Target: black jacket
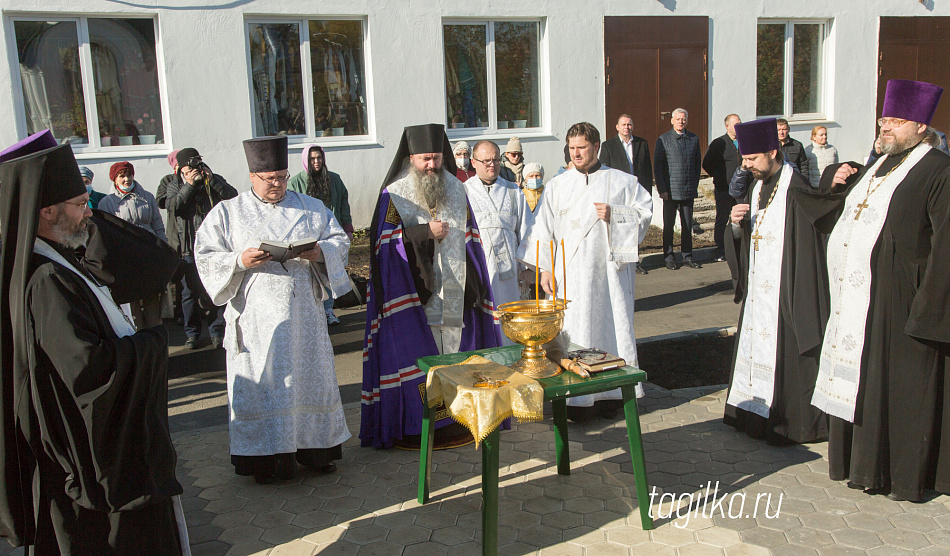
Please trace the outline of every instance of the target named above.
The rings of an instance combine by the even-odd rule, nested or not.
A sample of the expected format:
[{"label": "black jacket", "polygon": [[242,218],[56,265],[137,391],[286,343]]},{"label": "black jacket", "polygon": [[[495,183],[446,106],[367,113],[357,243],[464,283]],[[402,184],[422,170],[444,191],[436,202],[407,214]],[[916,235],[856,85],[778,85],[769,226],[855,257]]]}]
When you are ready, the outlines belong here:
[{"label": "black jacket", "polygon": [[[648,142],[644,139],[636,136],[631,137],[633,168],[632,174],[636,176],[639,182],[648,192],[652,194],[653,180],[653,170],[650,155]],[[605,141],[600,147],[599,159],[602,164],[608,167],[630,173],[630,166],[619,135]]]},{"label": "black jacket", "polygon": [[695,199],[698,195],[698,188],[702,158],[700,148],[698,136],[686,130],[681,136],[672,129],[659,137],[656,144],[654,155],[654,168],[657,191],[662,194],[669,193],[672,200],[680,200]]},{"label": "black jacket", "polygon": [[728,191],[730,180],[735,173],[741,162],[741,157],[732,139],[727,133],[711,141],[702,162],[702,167],[709,175],[713,177],[715,189],[719,191]]},{"label": "black jacket", "polygon": [[217,203],[238,196],[237,192],[224,178],[214,173],[208,188],[203,185],[190,185],[179,177],[166,183],[165,195],[162,201],[169,214],[169,219],[176,218],[178,246],[173,244],[174,240],[169,235],[169,240],[173,247],[177,247],[181,255],[189,255],[193,254],[196,233],[204,218]]},{"label": "black jacket", "polygon": [[789,136],[784,144],[780,143],[780,147],[785,156],[786,160],[793,164],[802,176],[805,182],[810,182],[809,170],[809,166],[805,149],[802,143],[794,139]]}]

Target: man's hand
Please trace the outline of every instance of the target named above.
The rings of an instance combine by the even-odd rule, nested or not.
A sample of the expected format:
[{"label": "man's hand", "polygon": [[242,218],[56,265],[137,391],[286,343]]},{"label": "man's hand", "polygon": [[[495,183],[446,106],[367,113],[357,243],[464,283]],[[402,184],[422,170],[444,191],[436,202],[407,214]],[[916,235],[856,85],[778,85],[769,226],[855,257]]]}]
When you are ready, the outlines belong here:
[{"label": "man's hand", "polygon": [[605,221],[609,223],[610,219],[611,209],[609,204],[603,203],[595,203],[594,204],[596,212],[598,218]]},{"label": "man's hand", "polygon": [[265,251],[255,248],[248,248],[242,253],[241,258],[242,264],[249,269],[257,267],[272,259],[272,255]]},{"label": "man's hand", "polygon": [[429,236],[431,239],[442,240],[447,236],[449,229],[449,223],[437,220],[429,221]]},{"label": "man's hand", "polygon": [[846,163],[841,165],[835,173],[832,183],[833,185],[833,191],[839,191],[846,182],[849,177],[859,171]]},{"label": "man's hand", "polygon": [[540,276],[540,284],[543,290],[549,295],[553,296],[554,294],[552,283],[552,274],[547,271],[541,271]]},{"label": "man's hand", "polygon": [[751,209],[749,204],[737,204],[732,207],[730,218],[731,218],[732,223],[739,225]]},{"label": "man's hand", "polygon": [[314,245],[313,249],[300,253],[298,257],[301,259],[307,260],[313,262],[321,262],[324,260],[324,256],[320,247],[318,243]]},{"label": "man's hand", "polygon": [[661,199],[665,201],[669,201],[670,199],[670,193],[668,192],[660,192],[659,195]]}]

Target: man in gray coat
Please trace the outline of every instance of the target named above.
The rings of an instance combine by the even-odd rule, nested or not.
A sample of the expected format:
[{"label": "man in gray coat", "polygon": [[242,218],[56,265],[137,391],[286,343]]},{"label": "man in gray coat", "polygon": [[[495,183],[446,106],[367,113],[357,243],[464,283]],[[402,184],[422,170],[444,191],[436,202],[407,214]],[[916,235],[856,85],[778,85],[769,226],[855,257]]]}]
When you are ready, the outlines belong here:
[{"label": "man in gray coat", "polygon": [[692,268],[701,268],[692,259],[692,238],[691,234],[693,203],[697,196],[702,158],[698,136],[686,130],[688,115],[686,109],[678,108],[673,111],[671,120],[672,130],[660,136],[657,141],[654,153],[654,175],[657,191],[663,202],[663,250],[667,268],[671,270],[677,269],[673,252],[673,234],[676,217],[679,213],[681,225],[681,248],[684,264]]}]

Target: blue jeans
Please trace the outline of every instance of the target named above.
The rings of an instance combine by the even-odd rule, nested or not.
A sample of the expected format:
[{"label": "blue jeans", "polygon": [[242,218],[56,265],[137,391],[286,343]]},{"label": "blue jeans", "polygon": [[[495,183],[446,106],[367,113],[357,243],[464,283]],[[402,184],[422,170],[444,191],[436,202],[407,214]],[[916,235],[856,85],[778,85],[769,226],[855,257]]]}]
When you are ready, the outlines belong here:
[{"label": "blue jeans", "polygon": [[[182,280],[182,309],[185,334],[187,338],[200,336],[202,323],[199,299],[203,296],[207,297],[196,268],[193,255],[182,255],[184,274]],[[210,312],[211,322],[208,327],[210,336],[223,338],[225,326],[224,313],[224,308],[212,305]]]}]

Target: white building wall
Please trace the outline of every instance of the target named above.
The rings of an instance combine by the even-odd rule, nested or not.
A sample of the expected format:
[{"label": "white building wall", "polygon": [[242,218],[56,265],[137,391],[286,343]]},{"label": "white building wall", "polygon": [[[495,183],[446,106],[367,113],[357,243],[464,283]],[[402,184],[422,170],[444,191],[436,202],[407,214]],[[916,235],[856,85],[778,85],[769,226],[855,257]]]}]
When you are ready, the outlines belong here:
[{"label": "white building wall", "polygon": [[[441,24],[444,18],[545,18],[542,58],[548,87],[542,87],[546,129],[536,134],[520,134],[527,160],[542,162],[550,178],[562,163],[564,133],[572,123],[585,120],[594,123],[604,135],[614,122],[604,122],[603,16],[645,15],[710,17],[709,68],[709,139],[723,133],[722,116],[735,111],[745,120],[754,119],[756,26],[758,18],[816,18],[832,20],[829,62],[826,67],[829,141],[837,147],[842,159],[864,160],[875,130],[878,16],[950,15],[950,4],[886,0],[593,0],[579,4],[562,0],[527,2],[448,0],[429,3],[400,0],[329,0],[317,3],[282,0],[218,3],[222,8],[195,8],[195,1],[167,0],[154,8],[102,0],[3,0],[0,54],[0,145],[10,145],[27,133],[14,107],[16,55],[10,17],[18,15],[157,15],[161,79],[165,95],[166,146],[153,152],[82,154],[79,161],[96,171],[95,188],[108,192],[108,167],[115,161],[129,159],[136,167],[136,179],[153,193],[161,177],[170,171],[164,158],[171,149],[196,146],[208,163],[241,191],[249,188],[241,141],[252,136],[245,20],[257,16],[367,16],[369,40],[367,56],[371,128],[370,141],[328,148],[328,166],[342,176],[349,189],[355,227],[368,226],[378,190],[405,125],[444,121],[445,107]],[[792,125],[792,136],[807,144],[812,123]],[[291,171],[299,171],[299,147],[291,151]],[[492,136],[502,147],[513,132]]]}]

